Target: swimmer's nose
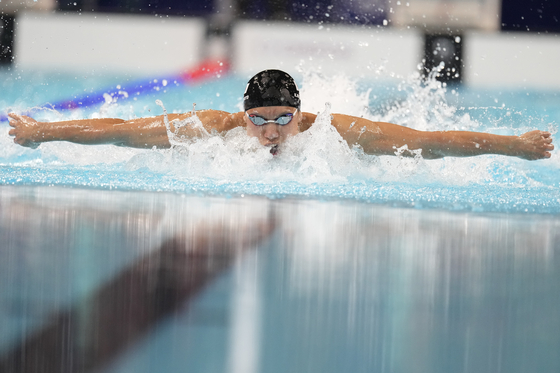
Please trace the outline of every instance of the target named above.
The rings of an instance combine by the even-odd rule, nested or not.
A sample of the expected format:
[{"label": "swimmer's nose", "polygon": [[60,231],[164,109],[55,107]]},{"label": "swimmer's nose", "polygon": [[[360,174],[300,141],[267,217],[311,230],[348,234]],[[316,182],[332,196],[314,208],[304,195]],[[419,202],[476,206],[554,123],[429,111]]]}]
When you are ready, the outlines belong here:
[{"label": "swimmer's nose", "polygon": [[265,137],[269,140],[273,140],[279,137],[279,132],[275,124],[267,124],[265,127]]}]

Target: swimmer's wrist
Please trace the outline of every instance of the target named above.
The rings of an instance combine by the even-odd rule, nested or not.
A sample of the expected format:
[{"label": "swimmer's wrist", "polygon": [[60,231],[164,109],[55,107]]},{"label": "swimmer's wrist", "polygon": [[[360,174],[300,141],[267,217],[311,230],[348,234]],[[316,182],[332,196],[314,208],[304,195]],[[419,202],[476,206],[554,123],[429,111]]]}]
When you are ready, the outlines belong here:
[{"label": "swimmer's wrist", "polygon": [[520,151],[521,141],[520,137],[518,136],[503,136],[503,139],[507,141],[506,146],[503,147],[502,155],[511,156],[518,156]]},{"label": "swimmer's wrist", "polygon": [[36,124],[33,132],[30,134],[29,139],[32,142],[38,144],[45,142],[54,141],[55,139],[52,134],[52,131],[49,131],[50,123],[46,122],[36,122]]}]

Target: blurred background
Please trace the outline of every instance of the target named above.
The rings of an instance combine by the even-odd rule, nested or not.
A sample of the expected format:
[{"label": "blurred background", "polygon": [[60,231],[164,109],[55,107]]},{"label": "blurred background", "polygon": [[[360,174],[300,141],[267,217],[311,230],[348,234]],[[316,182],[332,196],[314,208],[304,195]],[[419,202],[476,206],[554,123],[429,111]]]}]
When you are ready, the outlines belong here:
[{"label": "blurred background", "polygon": [[446,63],[439,79],[476,86],[560,88],[560,74],[556,74],[556,65],[560,58],[560,2],[551,0],[217,0],[212,1],[178,0],[8,0],[0,3],[2,14],[2,47],[0,59],[2,64],[23,69],[30,68],[73,70],[92,69],[146,75],[173,72],[194,66],[207,59],[220,59],[228,62],[233,72],[249,76],[261,68],[281,67],[292,73],[309,68],[328,74],[344,73],[350,75],[368,76],[382,73],[385,78],[408,76],[418,70],[421,63],[425,75],[441,63]]},{"label": "blurred background", "polygon": [[[303,22],[321,22],[337,24],[382,25],[384,20],[401,20],[404,13],[412,14],[422,4],[426,16],[422,22],[432,23],[433,12],[429,8],[447,8],[452,12],[463,9],[466,14],[470,9],[481,8],[497,10],[496,26],[502,30],[554,32],[560,32],[560,3],[550,0],[434,0],[414,1],[370,0],[316,0],[298,1],[276,0],[220,0],[208,1],[186,0],[78,0],[74,1],[62,0],[29,0],[25,1],[3,1],[5,8],[15,11],[24,7],[51,11],[117,13],[208,17],[227,12],[232,18],[245,19],[277,20]],[[402,6],[411,8],[406,12],[399,8]],[[485,17],[493,14],[480,14]],[[473,24],[478,21],[472,20]]]}]

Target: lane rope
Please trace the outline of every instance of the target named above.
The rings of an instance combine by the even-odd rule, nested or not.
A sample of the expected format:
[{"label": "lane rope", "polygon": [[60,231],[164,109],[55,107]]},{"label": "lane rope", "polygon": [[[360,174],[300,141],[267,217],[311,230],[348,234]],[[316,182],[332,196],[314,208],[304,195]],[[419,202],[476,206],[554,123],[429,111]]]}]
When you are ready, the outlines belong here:
[{"label": "lane rope", "polygon": [[[118,99],[120,101],[143,95],[152,92],[162,91],[167,88],[172,84],[181,85],[192,85],[207,80],[214,79],[225,76],[229,71],[229,64],[227,61],[213,60],[205,60],[193,68],[179,74],[164,76],[147,80],[141,80],[125,85],[119,85],[91,93],[87,93],[79,96],[77,95],[69,99],[42,105],[18,114],[25,115],[32,115],[33,113],[43,109],[47,109],[59,111],[72,110],[100,105],[107,102]],[[0,114],[0,122],[8,120],[7,112]]]}]

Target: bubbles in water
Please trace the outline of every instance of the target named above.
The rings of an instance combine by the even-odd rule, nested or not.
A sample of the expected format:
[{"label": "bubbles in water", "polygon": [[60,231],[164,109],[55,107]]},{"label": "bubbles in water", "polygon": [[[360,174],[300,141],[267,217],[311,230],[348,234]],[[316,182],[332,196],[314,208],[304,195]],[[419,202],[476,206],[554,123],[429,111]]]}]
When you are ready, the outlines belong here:
[{"label": "bubbles in water", "polygon": [[[484,130],[489,127],[501,128],[504,134],[512,134],[513,129],[499,123],[515,110],[504,106],[500,117],[483,124],[472,118],[473,113],[450,104],[445,89],[433,76],[423,80],[419,73],[401,80],[398,85],[384,85],[351,79],[341,74],[327,77],[313,70],[300,68],[301,78],[302,111],[319,114],[313,126],[308,130],[288,139],[276,156],[272,156],[267,148],[261,146],[256,138],[248,137],[243,127],[220,134],[207,132],[196,114],[174,121],[169,120],[165,105],[177,111],[177,104],[167,103],[167,95],[157,102],[163,112],[172,149],[130,149],[111,146],[85,146],[61,142],[43,144],[36,150],[29,150],[4,141],[4,158],[10,158],[12,163],[34,162],[42,169],[56,169],[69,166],[92,167],[101,172],[130,172],[135,182],[122,184],[118,176],[113,179],[113,184],[141,188],[183,190],[186,184],[193,190],[225,191],[233,193],[279,195],[297,194],[327,197],[364,198],[382,202],[396,200],[420,206],[427,201],[444,201],[452,205],[463,206],[477,194],[480,205],[487,199],[497,201],[504,188],[541,188],[558,182],[546,176],[550,171],[541,171],[537,163],[497,156],[424,160],[419,150],[406,147],[395,149],[396,156],[373,156],[365,154],[359,146],[349,146],[331,124],[331,114],[344,113],[376,121],[396,123],[420,130]],[[132,118],[136,116],[133,106],[109,96],[101,109],[89,117],[111,117]],[[85,116],[81,110],[62,114],[53,111],[42,113],[50,120],[80,119]],[[560,160],[555,152],[543,167],[559,169]],[[212,88],[207,91],[211,97],[226,90]],[[88,185],[99,186],[103,181],[91,179]],[[498,188],[496,194],[489,193],[487,188]],[[64,182],[72,184],[71,175]]]},{"label": "bubbles in water", "polygon": [[300,90],[300,95],[302,103],[302,111],[305,111],[317,114],[323,110],[327,102],[331,104],[334,113],[343,113],[358,116],[362,116],[366,114],[369,103],[369,97],[371,90],[367,90],[364,92],[359,92],[357,82],[342,74],[329,77],[326,77],[314,71],[307,70],[303,70],[303,81]]},{"label": "bubbles in water", "polygon": [[435,72],[426,79],[422,79],[419,73],[413,74],[398,85],[397,89],[404,94],[404,98],[399,101],[394,103],[385,113],[381,114],[372,113],[371,119],[377,121],[395,123],[416,129],[426,131],[449,130],[461,130],[474,131],[479,130],[480,123],[471,120],[468,114],[463,115],[459,117],[456,114],[457,108],[448,104],[446,96],[446,91],[440,82],[435,79]]}]

